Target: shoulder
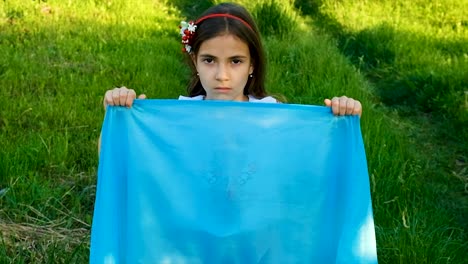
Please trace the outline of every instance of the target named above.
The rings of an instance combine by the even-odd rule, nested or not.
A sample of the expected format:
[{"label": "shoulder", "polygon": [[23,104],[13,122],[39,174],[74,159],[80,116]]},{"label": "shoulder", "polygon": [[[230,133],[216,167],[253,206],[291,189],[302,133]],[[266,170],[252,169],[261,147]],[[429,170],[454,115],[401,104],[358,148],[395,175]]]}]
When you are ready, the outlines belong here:
[{"label": "shoulder", "polygon": [[249,101],[250,102],[267,103],[279,103],[279,101],[273,97],[272,96],[268,96],[261,98],[257,98],[251,95],[248,95]]},{"label": "shoulder", "polygon": [[[271,96],[267,96],[263,98],[257,98],[251,95],[248,95],[249,101],[249,102],[262,103],[280,103],[278,100]],[[189,97],[180,95],[178,99],[179,100],[204,100],[204,96],[202,95],[195,96],[193,97]]]}]

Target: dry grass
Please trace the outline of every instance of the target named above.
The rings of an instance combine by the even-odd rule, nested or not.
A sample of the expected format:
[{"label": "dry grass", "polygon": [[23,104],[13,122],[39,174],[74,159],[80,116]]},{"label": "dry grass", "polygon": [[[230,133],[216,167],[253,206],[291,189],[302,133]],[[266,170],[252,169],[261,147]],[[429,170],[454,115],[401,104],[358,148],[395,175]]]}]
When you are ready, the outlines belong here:
[{"label": "dry grass", "polygon": [[79,248],[89,248],[89,229],[85,228],[74,228],[72,229],[64,227],[65,221],[55,223],[51,223],[47,225],[38,225],[30,223],[19,223],[5,222],[0,219],[0,251],[4,251],[5,256],[12,256],[9,259],[10,263],[27,263],[34,260],[34,263],[67,263]]},{"label": "dry grass", "polygon": [[20,245],[26,248],[34,247],[35,241],[40,241],[63,242],[73,245],[77,245],[82,243],[89,238],[89,229],[83,228],[79,228],[71,229],[63,227],[64,223],[54,223],[47,225],[38,225],[30,223],[7,223],[0,219],[0,230],[4,245],[9,246],[16,246]]}]

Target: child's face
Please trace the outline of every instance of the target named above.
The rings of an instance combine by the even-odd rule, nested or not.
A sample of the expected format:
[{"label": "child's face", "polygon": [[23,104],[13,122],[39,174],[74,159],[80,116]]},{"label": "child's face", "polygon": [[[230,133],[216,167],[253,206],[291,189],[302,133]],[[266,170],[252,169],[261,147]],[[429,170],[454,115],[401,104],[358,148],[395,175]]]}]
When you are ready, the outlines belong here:
[{"label": "child's face", "polygon": [[253,69],[249,48],[247,44],[231,34],[227,34],[208,39],[201,44],[198,52],[193,59],[197,69],[201,83],[206,93],[206,100],[221,100],[244,101],[249,100],[243,93],[244,88]]}]

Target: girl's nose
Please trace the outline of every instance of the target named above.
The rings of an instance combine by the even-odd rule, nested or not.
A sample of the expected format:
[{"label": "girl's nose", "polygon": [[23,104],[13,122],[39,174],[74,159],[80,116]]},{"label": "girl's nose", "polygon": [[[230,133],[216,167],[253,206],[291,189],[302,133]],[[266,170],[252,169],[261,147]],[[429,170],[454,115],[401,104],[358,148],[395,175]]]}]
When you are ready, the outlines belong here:
[{"label": "girl's nose", "polygon": [[216,80],[224,81],[229,79],[228,66],[220,64],[219,65],[217,68],[216,76]]}]

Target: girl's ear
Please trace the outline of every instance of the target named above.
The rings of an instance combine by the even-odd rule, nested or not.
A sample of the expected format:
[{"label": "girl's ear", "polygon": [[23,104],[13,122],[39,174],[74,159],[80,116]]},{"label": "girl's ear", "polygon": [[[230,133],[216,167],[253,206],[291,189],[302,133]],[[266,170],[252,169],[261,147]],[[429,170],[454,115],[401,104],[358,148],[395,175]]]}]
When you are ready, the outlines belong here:
[{"label": "girl's ear", "polygon": [[249,68],[249,74],[252,74],[254,70],[254,67],[252,63]]}]

